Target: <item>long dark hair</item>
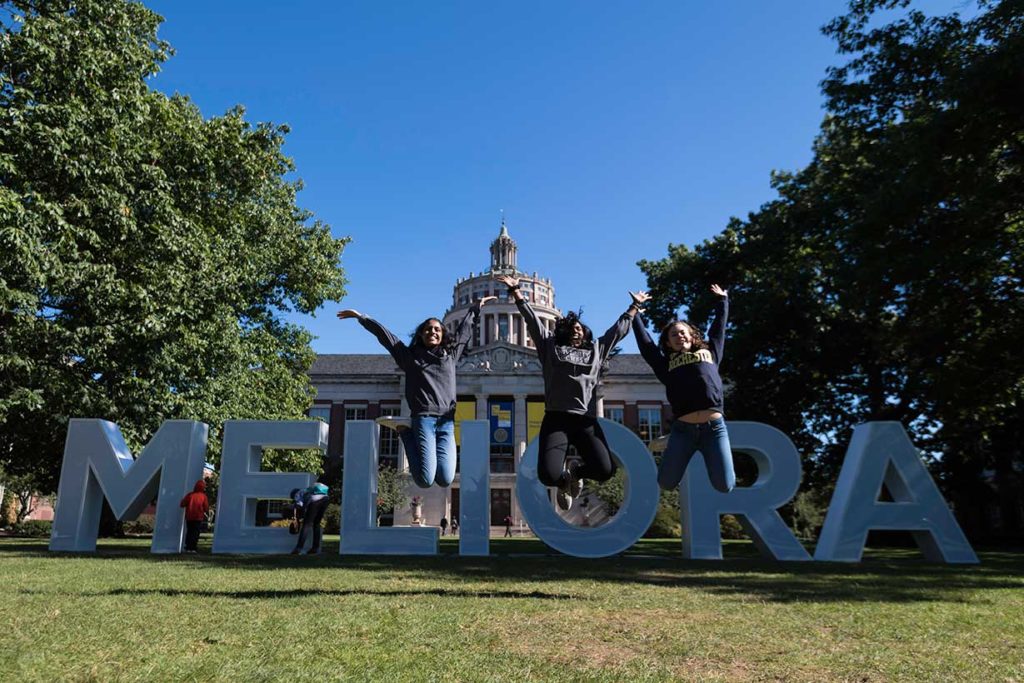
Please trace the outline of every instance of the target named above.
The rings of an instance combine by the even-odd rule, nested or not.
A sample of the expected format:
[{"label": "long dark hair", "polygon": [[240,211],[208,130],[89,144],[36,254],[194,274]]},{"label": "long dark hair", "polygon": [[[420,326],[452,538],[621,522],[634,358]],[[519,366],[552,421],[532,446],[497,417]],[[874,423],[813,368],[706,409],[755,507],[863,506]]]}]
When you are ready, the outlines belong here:
[{"label": "long dark hair", "polygon": [[413,334],[410,344],[410,348],[421,347],[426,348],[422,340],[422,334],[429,323],[436,322],[441,326],[442,332],[441,343],[433,350],[447,353],[451,351],[454,345],[454,337],[451,336],[441,320],[435,317],[430,317],[420,323]]},{"label": "long dark hair", "polygon": [[691,351],[709,348],[699,328],[686,320],[676,320],[665,325],[662,329],[659,339],[659,347],[664,354],[668,355],[676,352],[671,347],[668,342],[669,334],[669,330],[674,326],[678,324],[685,325],[690,331],[693,338],[693,342],[691,346]]},{"label": "long dark hair", "polygon": [[571,345],[571,339],[573,328],[576,323],[580,324],[583,330],[584,339],[581,346],[592,346],[593,340],[593,334],[589,327],[582,322],[577,312],[571,312],[555,321],[554,333],[555,340],[558,345],[564,346]]}]

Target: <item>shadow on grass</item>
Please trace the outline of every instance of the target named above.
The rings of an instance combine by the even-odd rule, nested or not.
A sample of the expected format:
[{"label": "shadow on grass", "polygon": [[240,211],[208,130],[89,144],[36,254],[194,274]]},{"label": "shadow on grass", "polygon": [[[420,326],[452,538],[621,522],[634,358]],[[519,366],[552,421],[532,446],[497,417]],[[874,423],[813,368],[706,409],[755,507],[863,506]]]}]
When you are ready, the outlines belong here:
[{"label": "shadow on grass", "polygon": [[[433,594],[455,597],[519,597],[544,599],[587,598],[573,582],[588,581],[615,591],[632,585],[705,591],[712,594],[785,603],[875,602],[880,603],[942,602],[983,604],[996,602],[998,595],[979,595],[979,591],[1015,590],[1024,589],[1024,553],[1014,550],[978,550],[982,565],[948,565],[927,563],[915,549],[868,549],[863,563],[777,562],[760,558],[749,542],[726,543],[724,561],[693,561],[680,558],[679,540],[645,540],[623,555],[601,559],[574,558],[556,554],[539,541],[530,539],[492,539],[490,557],[460,557],[456,539],[442,540],[440,556],[340,556],[337,541],[325,545],[325,554],[317,557],[282,555],[150,555],[147,541],[135,540],[102,542],[96,554],[49,553],[43,541],[0,542],[0,560],[15,553],[52,561],[107,560],[179,563],[208,571],[288,570],[346,570],[392,574],[436,584],[459,583],[461,590],[430,589],[374,593],[370,591],[340,591],[336,594],[425,595]],[[522,590],[493,591],[494,583],[556,585],[572,595]],[[291,597],[292,591],[223,592],[227,597]],[[216,591],[179,591],[184,595],[218,595]],[[332,593],[310,590],[310,594]]]},{"label": "shadow on grass", "polygon": [[[430,588],[417,590],[366,590],[354,589],[350,590],[322,589],[250,590],[229,591],[181,589],[117,589],[100,592],[82,592],[74,593],[76,597],[144,596],[191,597],[210,598],[259,599],[298,598],[314,596],[338,596],[411,597],[434,596],[449,598],[473,598],[568,600],[576,600],[573,595],[547,593],[539,591],[520,591],[486,590],[476,591]],[[44,595],[45,591],[24,590],[20,593],[27,595]]]}]

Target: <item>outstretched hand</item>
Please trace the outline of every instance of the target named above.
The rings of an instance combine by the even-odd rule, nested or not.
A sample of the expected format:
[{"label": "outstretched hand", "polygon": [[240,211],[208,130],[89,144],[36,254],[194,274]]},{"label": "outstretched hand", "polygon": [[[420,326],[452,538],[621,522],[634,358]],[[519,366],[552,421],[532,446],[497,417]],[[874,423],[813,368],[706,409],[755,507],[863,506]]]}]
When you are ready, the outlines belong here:
[{"label": "outstretched hand", "polygon": [[711,284],[711,292],[720,297],[728,297],[728,290],[723,289],[717,284]]},{"label": "outstretched hand", "polygon": [[336,314],[338,319],[342,320],[352,318],[358,318],[362,317],[360,313],[353,309],[346,309],[340,311]]},{"label": "outstretched hand", "polygon": [[508,275],[495,275],[493,278],[510,288],[513,288],[519,285],[519,279]]},{"label": "outstretched hand", "polygon": [[634,304],[639,308],[643,308],[644,305],[652,299],[652,297],[647,291],[639,291],[637,292],[629,292]]},{"label": "outstretched hand", "polygon": [[491,295],[493,296],[486,296],[479,299],[478,302],[481,307],[490,301],[496,300],[498,297]]}]

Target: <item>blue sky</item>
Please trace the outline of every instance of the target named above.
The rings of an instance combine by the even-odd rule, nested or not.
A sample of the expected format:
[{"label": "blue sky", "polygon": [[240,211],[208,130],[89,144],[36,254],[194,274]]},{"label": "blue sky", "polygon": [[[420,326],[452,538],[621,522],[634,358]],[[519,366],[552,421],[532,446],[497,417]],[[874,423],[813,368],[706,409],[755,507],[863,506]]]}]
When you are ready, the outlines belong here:
[{"label": "blue sky", "polygon": [[[334,319],[337,308],[357,308],[404,336],[424,317],[441,315],[448,308],[455,279],[487,268],[489,243],[498,233],[501,209],[519,248],[519,268],[553,278],[562,310],[584,307],[584,320],[603,331],[628,304],[627,290],[646,287],[636,260],[663,258],[669,243],[696,244],[719,232],[731,216],[743,216],[774,196],[769,184],[772,169],[793,170],[805,165],[822,116],[819,82],[840,57],[818,28],[846,7],[838,0],[741,1],[710,3],[682,0],[631,3],[606,1],[510,2],[264,2],[162,0],[145,3],[167,19],[159,32],[177,51],[152,84],[161,90],[188,94],[208,117],[242,104],[250,121],[284,122],[292,128],[285,147],[305,185],[298,202],[332,227],[334,234],[353,238],[341,261],[350,282],[342,304],[329,303],[316,317],[290,316],[316,333],[314,348],[320,353],[374,353],[383,351],[359,325]],[[934,1],[914,3],[930,12],[964,8],[963,2]],[[637,350],[630,337],[623,351]]]}]

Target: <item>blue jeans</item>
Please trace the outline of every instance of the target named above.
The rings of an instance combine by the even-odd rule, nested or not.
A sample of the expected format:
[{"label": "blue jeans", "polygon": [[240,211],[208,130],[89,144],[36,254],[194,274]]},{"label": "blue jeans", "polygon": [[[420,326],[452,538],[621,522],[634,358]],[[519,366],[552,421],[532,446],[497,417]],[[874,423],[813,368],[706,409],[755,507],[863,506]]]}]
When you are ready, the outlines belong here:
[{"label": "blue jeans", "polygon": [[418,487],[427,488],[435,483],[443,487],[448,487],[453,481],[456,470],[456,447],[454,435],[454,422],[452,418],[423,415],[414,415],[411,419],[412,423],[411,428],[399,431],[405,449],[411,475]]},{"label": "blue jeans", "polygon": [[725,493],[731,491],[735,485],[735,476],[730,443],[724,419],[718,418],[703,424],[692,424],[673,420],[667,446],[662,456],[662,461],[658,474],[658,481],[661,488],[668,490],[678,487],[692,457],[697,450],[702,453],[711,483],[719,491]]}]

